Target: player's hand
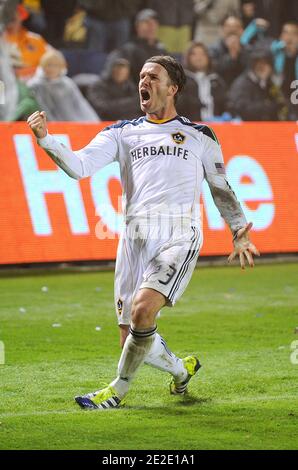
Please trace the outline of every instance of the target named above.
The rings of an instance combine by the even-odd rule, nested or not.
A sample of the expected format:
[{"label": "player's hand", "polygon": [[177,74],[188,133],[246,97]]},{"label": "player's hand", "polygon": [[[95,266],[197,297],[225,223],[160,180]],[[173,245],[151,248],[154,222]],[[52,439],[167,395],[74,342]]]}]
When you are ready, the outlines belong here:
[{"label": "player's hand", "polygon": [[252,268],[254,265],[253,255],[260,256],[260,254],[256,247],[252,244],[249,238],[248,233],[252,226],[252,221],[244,227],[237,231],[237,235],[233,242],[234,244],[234,251],[230,255],[228,259],[229,264],[237,256],[239,256],[240,264],[242,269],[245,269],[245,263],[247,262]]},{"label": "player's hand", "polygon": [[37,111],[28,117],[27,122],[29,126],[37,138],[42,138],[46,136],[47,134],[46,114],[43,110],[42,112]]}]

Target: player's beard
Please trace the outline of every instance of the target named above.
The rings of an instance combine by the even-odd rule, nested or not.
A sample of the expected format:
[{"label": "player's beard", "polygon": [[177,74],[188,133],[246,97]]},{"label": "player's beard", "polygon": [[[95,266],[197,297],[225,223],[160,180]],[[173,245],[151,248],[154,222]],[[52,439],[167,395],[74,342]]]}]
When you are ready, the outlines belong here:
[{"label": "player's beard", "polygon": [[149,100],[145,102],[142,101],[142,97],[140,94],[140,106],[142,111],[147,114],[160,114],[166,106],[166,97],[160,96],[156,94],[151,93],[150,96]]},{"label": "player's beard", "polygon": [[150,96],[148,100],[144,100],[141,94],[140,95],[140,104],[141,110],[145,113],[150,113],[152,110],[152,106],[154,105],[153,101],[153,97],[151,93]]}]

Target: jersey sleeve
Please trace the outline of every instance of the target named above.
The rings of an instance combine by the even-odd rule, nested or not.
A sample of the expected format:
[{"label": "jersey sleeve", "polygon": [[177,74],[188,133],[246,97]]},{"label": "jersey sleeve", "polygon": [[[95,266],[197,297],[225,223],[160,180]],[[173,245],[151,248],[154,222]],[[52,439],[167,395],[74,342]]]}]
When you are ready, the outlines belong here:
[{"label": "jersey sleeve", "polygon": [[202,139],[203,146],[201,159],[203,164],[205,176],[211,192],[214,201],[221,215],[229,226],[233,234],[247,223],[247,222],[241,206],[226,177],[224,162],[220,145],[213,134],[213,138],[203,134]]},{"label": "jersey sleeve", "polygon": [[63,169],[70,177],[77,179],[81,179],[92,175],[105,166],[117,160],[118,158],[118,143],[117,130],[112,127],[97,134],[95,138],[85,147],[77,151],[73,151],[55,139],[52,135],[47,134],[46,138],[38,139],[38,143],[59,167]]}]

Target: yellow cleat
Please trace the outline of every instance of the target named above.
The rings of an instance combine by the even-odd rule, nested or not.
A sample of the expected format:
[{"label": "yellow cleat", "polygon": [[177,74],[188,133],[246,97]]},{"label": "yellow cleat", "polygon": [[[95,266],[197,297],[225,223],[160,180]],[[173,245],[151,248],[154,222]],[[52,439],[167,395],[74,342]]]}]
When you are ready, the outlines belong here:
[{"label": "yellow cleat", "polygon": [[116,392],[112,386],[107,386],[107,387],[98,391],[81,396],[76,396],[75,399],[76,403],[82,408],[87,409],[100,409],[102,410],[112,408],[116,408],[120,406],[121,401]]},{"label": "yellow cleat", "polygon": [[199,369],[200,369],[201,365],[197,357],[193,356],[189,356],[183,359],[182,359],[184,366],[188,374],[187,378],[182,382],[175,382],[175,380],[173,377],[170,383],[170,393],[174,395],[183,395],[187,393],[187,386],[190,380],[196,373]]}]

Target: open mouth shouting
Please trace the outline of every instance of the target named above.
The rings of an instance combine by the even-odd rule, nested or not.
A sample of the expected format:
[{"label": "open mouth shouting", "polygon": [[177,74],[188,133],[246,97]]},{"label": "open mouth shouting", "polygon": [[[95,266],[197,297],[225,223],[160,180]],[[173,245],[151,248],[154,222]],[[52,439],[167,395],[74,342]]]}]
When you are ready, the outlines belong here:
[{"label": "open mouth shouting", "polygon": [[149,90],[145,88],[141,88],[140,91],[140,96],[141,106],[143,106],[147,107],[150,101],[151,97],[150,91]]}]

